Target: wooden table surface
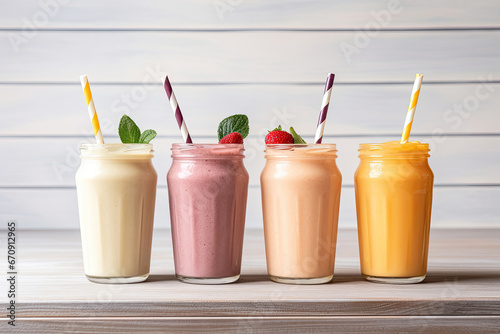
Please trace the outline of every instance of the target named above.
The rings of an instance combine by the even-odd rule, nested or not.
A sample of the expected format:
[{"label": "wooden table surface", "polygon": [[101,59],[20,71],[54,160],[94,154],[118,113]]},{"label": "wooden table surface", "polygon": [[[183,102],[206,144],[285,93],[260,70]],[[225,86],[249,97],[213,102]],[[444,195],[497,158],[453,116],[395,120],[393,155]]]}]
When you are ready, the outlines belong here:
[{"label": "wooden table surface", "polygon": [[[276,333],[300,332],[411,333],[474,333],[500,332],[500,230],[431,230],[428,277],[423,283],[403,286],[371,283],[363,280],[360,275],[356,230],[339,230],[334,280],[330,284],[301,286],[272,283],[266,276],[264,245],[262,231],[246,231],[243,259],[242,277],[237,283],[216,286],[184,284],[175,280],[170,234],[168,230],[155,231],[153,249],[151,277],[144,283],[125,285],[107,285],[90,283],[84,276],[79,231],[18,231],[18,284],[16,328],[7,325],[7,317],[2,319],[0,333],[61,333],[190,332],[207,329],[221,333],[247,333],[268,331]],[[7,289],[6,282],[2,279],[2,295]]]}]

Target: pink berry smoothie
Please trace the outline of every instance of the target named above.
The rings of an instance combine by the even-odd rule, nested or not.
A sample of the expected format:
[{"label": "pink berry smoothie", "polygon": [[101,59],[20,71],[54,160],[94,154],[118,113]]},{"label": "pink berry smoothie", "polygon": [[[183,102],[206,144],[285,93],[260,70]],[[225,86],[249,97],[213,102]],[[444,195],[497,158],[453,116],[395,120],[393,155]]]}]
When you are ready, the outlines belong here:
[{"label": "pink berry smoothie", "polygon": [[249,176],[243,164],[243,144],[173,144],[172,151],[173,162],[167,176],[175,269],[178,279],[190,283],[213,284],[229,283],[238,280],[240,272]]}]

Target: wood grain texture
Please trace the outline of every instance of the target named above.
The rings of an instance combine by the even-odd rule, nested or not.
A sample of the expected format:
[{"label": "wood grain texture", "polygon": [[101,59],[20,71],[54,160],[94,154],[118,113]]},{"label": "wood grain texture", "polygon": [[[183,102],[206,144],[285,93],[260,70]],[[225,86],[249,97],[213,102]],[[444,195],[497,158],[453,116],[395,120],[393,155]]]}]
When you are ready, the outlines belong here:
[{"label": "wood grain texture", "polygon": [[[4,221],[11,219],[17,220],[23,229],[79,229],[76,193],[75,189],[45,189],[0,189],[0,218]],[[464,228],[487,228],[498,227],[498,220],[500,216],[498,208],[498,200],[500,193],[499,187],[462,187],[435,188],[432,218],[432,226],[443,228],[459,227]],[[246,229],[262,229],[261,197],[259,188],[250,188],[248,197]],[[339,223],[341,227],[356,227],[356,220],[354,193],[353,188],[343,188],[342,193]],[[168,228],[170,224],[167,193],[166,188],[159,188],[157,194],[155,217],[155,228]]]},{"label": "wood grain texture", "polygon": [[[21,229],[79,229],[79,222],[76,189],[72,188],[67,189],[63,188],[31,189],[14,188],[12,189],[0,189],[0,218],[4,221],[11,219],[18,221]],[[260,188],[250,188],[248,195],[246,228],[262,228],[262,218]],[[157,190],[155,213],[155,228],[170,228],[170,221],[167,192],[166,187],[162,187]]]},{"label": "wood grain texture", "polygon": [[[92,137],[83,138],[20,138],[0,140],[0,150],[10,163],[0,165],[0,186],[41,186],[48,187],[75,186],[74,176],[80,163],[78,148],[85,142],[96,142]],[[500,184],[500,176],[498,172],[498,147],[500,147],[500,136],[484,137],[410,137],[411,139],[432,143],[429,162],[435,176],[435,184]],[[343,184],[352,186],[355,171],[359,163],[358,152],[359,144],[363,142],[383,142],[400,139],[399,134],[389,137],[338,138],[325,135],[323,143],[336,143],[339,151],[337,163],[343,176]],[[250,175],[250,186],[260,185],[260,174],[265,165],[263,137],[251,136],[246,139],[245,165]],[[166,174],[171,165],[170,150],[172,142],[180,142],[179,138],[158,138],[153,141],[155,153],[153,163],[159,175],[158,184],[166,186]],[[215,137],[197,138],[199,142],[217,142]],[[108,138],[107,142],[119,142],[118,138]],[[313,137],[304,136],[304,140],[313,142]]]},{"label": "wood grain texture", "polygon": [[[14,188],[12,189],[0,189],[0,221],[6,221],[12,219],[17,220],[21,229],[78,229],[79,225],[76,192],[75,188]],[[493,228],[499,226],[500,212],[498,208],[498,198],[500,198],[500,187],[436,187],[434,191],[432,219],[432,226],[440,228]],[[346,186],[342,191],[340,207],[339,222],[340,227],[352,228],[356,227],[356,215],[354,189]],[[262,229],[262,219],[261,196],[260,187],[250,187],[248,195],[246,229]],[[166,188],[162,187],[157,190],[155,214],[155,228],[170,228],[170,222],[167,192]]]},{"label": "wood grain texture", "polygon": [[130,333],[203,333],[207,331],[221,333],[330,333],[371,333],[375,332],[386,333],[432,333],[451,334],[498,333],[499,316],[428,317],[357,317],[341,316],[336,317],[232,317],[228,318],[212,317],[199,318],[177,317],[161,318],[157,317],[139,318],[75,318],[21,319],[16,330],[8,332],[4,330],[5,326],[0,329],[0,333],[15,333],[15,332],[43,334],[48,333]]},{"label": "wood grain texture", "polygon": [[[17,219],[23,228],[61,229],[78,228],[78,212],[74,182],[74,176],[79,164],[77,152],[77,140],[50,139],[38,140],[34,146],[32,139],[17,139],[0,142],[0,150],[9,156],[21,151],[29,160],[10,159],[8,164],[2,164],[0,196],[0,219]],[[430,161],[436,177],[433,207],[433,226],[442,227],[497,227],[500,220],[500,213],[497,208],[500,191],[497,165],[495,152],[500,144],[497,138],[450,138],[445,142],[438,145]],[[342,190],[340,216],[340,226],[354,227],[356,221],[353,182],[353,175],[358,163],[357,152],[358,139],[344,138],[337,141],[341,148],[339,166],[343,176],[343,183],[346,187]],[[159,186],[156,203],[155,225],[164,229],[169,226],[168,204],[165,175],[170,165],[169,150],[170,144],[168,139],[157,139],[155,145],[156,155],[155,166],[159,176]],[[262,228],[261,204],[259,175],[264,165],[262,149],[253,148],[254,159],[248,157],[245,163],[250,175],[250,186],[247,207],[247,228]]]},{"label": "wood grain texture", "polygon": [[[444,227],[457,226],[500,226],[495,202],[498,198],[498,167],[498,108],[500,97],[499,3],[493,0],[383,1],[349,1],[303,0],[285,1],[182,0],[106,1],[25,0],[0,6],[0,152],[8,163],[0,163],[0,218],[18,218],[25,227],[77,228],[77,212],[72,179],[78,165],[77,150],[80,137],[90,134],[89,122],[77,76],[88,73],[105,136],[114,134],[120,115],[127,112],[144,128],[154,127],[164,137],[157,139],[155,164],[160,176],[160,186],[165,187],[164,175],[170,164],[168,149],[171,142],[178,140],[178,131],[160,85],[154,83],[166,72],[172,79],[191,132],[197,141],[210,141],[219,119],[233,113],[247,113],[251,118],[252,136],[247,142],[247,166],[255,189],[264,163],[262,138],[268,129],[280,123],[292,126],[307,137],[313,134],[325,73],[335,71],[337,78],[326,130],[327,139],[338,143],[340,151],[339,164],[346,185],[352,185],[352,176],[357,164],[357,145],[362,141],[380,142],[397,138],[408,102],[410,82],[416,70],[425,74],[425,82],[440,83],[424,85],[413,129],[416,139],[433,142],[431,165],[436,175],[436,184],[458,188],[442,188],[436,192],[433,224]],[[352,189],[347,188],[342,199],[341,224],[353,227],[355,221]],[[253,189],[248,206],[250,227],[261,227],[260,193]],[[157,216],[157,226],[168,227],[168,211],[161,204]],[[342,45],[355,46],[355,52],[349,60],[341,50]],[[17,50],[11,42],[15,37],[23,39]],[[490,186],[469,188],[462,186],[476,183]],[[399,9],[389,15],[387,11],[394,5]],[[495,82],[485,86],[480,82],[486,80]]]},{"label": "wood grain texture", "polygon": [[[280,124],[286,127],[294,126],[302,135],[314,135],[316,122],[323,91],[323,84],[298,86],[284,85],[243,85],[177,86],[175,91],[191,134],[195,137],[214,135],[219,121],[234,113],[248,114],[250,118],[251,134],[262,136],[270,129]],[[92,135],[90,123],[80,85],[75,81],[75,85],[2,85],[0,93],[2,121],[0,125],[0,136],[41,135],[48,136],[71,135]],[[496,119],[500,102],[500,84],[456,84],[426,85],[424,81],[412,130],[413,134],[438,132],[445,134],[498,133],[497,123],[490,121]],[[412,84],[375,85],[344,85],[339,77],[334,89],[325,130],[326,135],[361,135],[400,134],[402,128]],[[166,95],[160,83],[155,85],[152,79],[151,85],[92,85],[92,91],[104,135],[116,135],[120,117],[124,114],[130,115],[142,128],[153,127],[160,135],[179,136],[179,131],[171,112]]]},{"label": "wood grain texture", "polygon": [[354,44],[356,39],[356,32],[328,32],[312,34],[307,32],[235,32],[225,33],[209,32],[201,34],[194,32],[169,33],[85,32],[40,32],[15,52],[7,38],[8,32],[0,32],[0,49],[4,50],[0,55],[0,81],[32,81],[36,82],[57,81],[74,82],[85,71],[92,82],[142,82],[150,69],[159,69],[153,80],[167,73],[173,82],[322,82],[329,71],[336,72],[336,81],[398,81],[411,82],[416,70],[425,75],[426,80],[477,80],[479,76],[499,76],[500,49],[494,41],[500,39],[500,31],[487,32],[417,32],[405,35],[398,32],[381,34],[360,45],[348,62],[340,47],[344,43]]},{"label": "wood grain texture", "polygon": [[360,277],[356,230],[341,229],[339,233],[334,281],[328,284],[312,286],[298,286],[273,283],[266,276],[263,236],[261,231],[246,232],[243,258],[242,277],[238,283],[222,286],[192,285],[179,282],[174,277],[170,232],[166,230],[157,231],[154,236],[151,275],[145,283],[128,285],[105,285],[89,283],[83,275],[79,231],[19,231],[18,323],[28,319],[38,326],[42,319],[57,322],[69,320],[65,317],[96,318],[104,326],[109,317],[229,317],[246,317],[249,322],[263,320],[272,317],[369,317],[392,317],[391,323],[403,325],[393,317],[415,317],[419,321],[431,320],[436,325],[446,323],[447,316],[457,320],[468,317],[479,326],[478,316],[500,316],[500,247],[498,241],[500,230],[448,230],[432,229],[431,234],[428,276],[424,283],[406,286],[377,284],[366,282]]},{"label": "wood grain texture", "polygon": [[[343,1],[318,1],[302,0],[285,2],[277,0],[228,1],[172,0],[167,2],[159,0],[127,1],[109,1],[103,2],[96,0],[83,1],[81,0],[61,1],[62,5],[45,26],[51,28],[94,28],[98,27],[123,28],[189,28],[193,29],[236,28],[346,28],[363,29],[369,21],[376,20],[372,12],[379,12],[388,9],[389,4],[395,5],[398,10],[397,14],[391,16],[388,27],[443,27],[498,26],[499,5],[493,0],[483,0],[471,2],[464,0],[416,1],[404,0],[391,2],[383,0]],[[23,17],[30,19],[41,8],[37,0],[25,0],[18,4],[5,6],[0,13],[1,27],[23,27]],[[218,4],[221,14],[215,9]]]}]

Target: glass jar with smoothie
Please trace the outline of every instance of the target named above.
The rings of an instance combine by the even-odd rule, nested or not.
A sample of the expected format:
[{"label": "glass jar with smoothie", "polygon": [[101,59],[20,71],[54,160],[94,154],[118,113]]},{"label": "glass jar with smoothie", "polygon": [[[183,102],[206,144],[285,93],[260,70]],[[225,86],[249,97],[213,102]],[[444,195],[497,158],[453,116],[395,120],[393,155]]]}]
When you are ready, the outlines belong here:
[{"label": "glass jar with smoothie", "polygon": [[230,283],[238,280],[240,275],[249,175],[243,165],[244,151],[243,144],[234,143],[220,144],[172,144],[172,165],[167,175],[175,270],[178,279],[186,283],[217,284]]},{"label": "glass jar with smoothie", "polygon": [[357,216],[361,271],[364,278],[370,281],[385,283],[419,283],[426,277],[433,187],[433,174],[428,164],[429,150],[428,144],[417,142],[402,143],[394,141],[380,144],[361,144],[359,148],[360,163],[355,175],[355,187]]},{"label": "glass jar with smoothie", "polygon": [[272,280],[280,283],[301,284],[316,284],[329,282],[333,278],[341,185],[341,174],[336,165],[337,152],[335,144],[295,144],[268,144],[265,151],[266,164],[261,175],[261,184],[266,254],[268,273]]},{"label": "glass jar with smoothie", "polygon": [[76,174],[76,180],[85,273],[90,281],[98,283],[131,283],[145,281],[149,275],[157,179],[157,174],[152,164],[153,148],[151,144],[84,144],[81,148],[81,165]]}]

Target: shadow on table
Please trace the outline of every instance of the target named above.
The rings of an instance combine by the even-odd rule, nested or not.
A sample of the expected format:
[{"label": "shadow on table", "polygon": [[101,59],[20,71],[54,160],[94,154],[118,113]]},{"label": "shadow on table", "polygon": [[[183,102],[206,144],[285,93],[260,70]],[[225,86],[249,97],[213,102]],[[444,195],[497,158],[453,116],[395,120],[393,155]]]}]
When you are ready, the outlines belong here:
[{"label": "shadow on table", "polygon": [[[230,284],[247,283],[258,282],[267,281],[271,282],[267,275],[242,275],[238,281]],[[150,283],[162,281],[178,281],[175,275],[169,274],[171,275],[162,275],[154,274],[149,276],[147,280],[146,279],[145,283],[151,282]],[[227,284],[223,284],[221,285],[225,285]]]},{"label": "shadow on table", "polygon": [[472,272],[455,272],[445,271],[447,272],[434,271],[428,272],[427,277],[421,284],[427,284],[449,282],[456,282],[454,283],[466,282],[470,283],[476,281],[483,283],[487,280],[496,281],[500,282],[500,271],[493,272],[490,270],[479,270]]},{"label": "shadow on table", "polygon": [[[351,283],[357,281],[364,281],[360,274],[359,276],[350,274],[338,274],[334,276],[333,280],[327,283],[317,285],[321,285],[330,284]],[[280,284],[282,283],[277,283],[271,280],[268,275],[263,274],[259,275],[242,275],[238,281],[240,283],[249,283],[268,282],[274,284]],[[295,286],[297,285],[291,284],[281,284],[287,286]]]},{"label": "shadow on table", "polygon": [[177,280],[176,276],[172,274],[168,275],[158,275],[154,274],[149,276],[145,283],[151,282],[166,281],[177,281]]},{"label": "shadow on table", "polygon": [[[421,284],[444,283],[448,282],[452,283],[471,282],[476,281],[484,283],[485,279],[488,280],[500,282],[500,271],[494,272],[483,270],[485,271],[465,272],[436,272],[436,271],[428,273],[427,277]],[[338,285],[338,284],[366,282],[368,284],[382,284],[380,283],[374,283],[366,281],[360,274],[342,273],[335,274],[332,281],[324,284],[333,284]],[[267,275],[242,275],[238,282],[243,283],[272,282]]]},{"label": "shadow on table", "polygon": [[[500,272],[483,271],[467,272],[445,272],[433,271],[428,273],[426,279],[418,285],[424,284],[443,283],[449,282],[452,283],[471,282],[476,281],[484,283],[484,279],[500,282]],[[335,284],[335,285],[348,283],[365,282],[368,284],[379,284],[365,281],[360,274],[349,274],[342,273],[336,274],[331,282],[324,284]],[[267,274],[255,274],[247,275],[243,274],[238,281],[231,284],[239,284],[243,283],[248,284],[263,282],[267,282],[275,284],[280,284],[271,281]],[[150,275],[145,283],[151,282],[149,283],[164,281],[178,281],[174,274],[169,275]]]}]

